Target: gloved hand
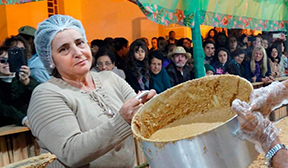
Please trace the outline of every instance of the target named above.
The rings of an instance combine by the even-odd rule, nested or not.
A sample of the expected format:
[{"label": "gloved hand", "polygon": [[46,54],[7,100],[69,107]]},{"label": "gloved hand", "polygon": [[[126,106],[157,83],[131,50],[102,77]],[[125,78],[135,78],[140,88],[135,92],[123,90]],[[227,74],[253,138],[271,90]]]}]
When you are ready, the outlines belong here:
[{"label": "gloved hand", "polygon": [[250,96],[250,100],[251,110],[253,111],[257,111],[261,112],[264,117],[268,116],[271,112],[273,110],[279,107],[288,102],[288,90],[283,83],[276,81],[267,86],[257,89],[256,89],[252,92]]},{"label": "gloved hand", "polygon": [[246,139],[254,143],[258,152],[265,153],[269,151],[269,147],[270,148],[272,143],[279,135],[280,131],[266,118],[264,118],[260,112],[252,112],[248,109],[250,109],[250,105],[247,103],[238,99],[237,99],[232,102],[232,106],[231,109],[237,113],[238,117],[239,125],[240,129],[238,133],[241,137],[241,138]]}]

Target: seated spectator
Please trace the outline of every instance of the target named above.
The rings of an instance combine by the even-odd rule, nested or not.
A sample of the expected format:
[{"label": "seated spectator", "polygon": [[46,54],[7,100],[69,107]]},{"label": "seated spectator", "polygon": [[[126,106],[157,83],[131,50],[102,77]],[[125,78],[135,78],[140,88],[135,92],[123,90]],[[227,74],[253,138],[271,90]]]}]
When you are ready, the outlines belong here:
[{"label": "seated spectator", "polygon": [[277,78],[281,76],[279,62],[280,64],[281,58],[280,59],[281,52],[276,49],[278,48],[272,47],[268,50],[269,63],[271,68],[271,76],[272,74],[273,78]]},{"label": "seated spectator", "polygon": [[[38,55],[36,52],[34,42],[34,34],[36,31],[36,29],[32,27],[28,26],[24,26],[18,29],[19,34],[17,35],[20,36],[24,38],[25,40],[29,42],[32,54],[32,57],[29,57],[28,60],[28,67],[30,68],[31,76],[32,77],[37,80],[37,82],[43,83],[50,79],[51,77],[45,68]],[[18,39],[13,39],[16,40]]]},{"label": "seated spectator", "polygon": [[205,55],[205,64],[211,64],[211,63],[213,59],[213,57],[215,53],[215,45],[213,41],[207,40],[206,41],[205,40],[203,44],[203,48]]},{"label": "seated spectator", "polygon": [[169,76],[165,68],[162,67],[163,57],[161,53],[157,51],[154,51],[149,53],[150,72],[150,89],[155,89],[158,94],[162,92],[171,87]]},{"label": "seated spectator", "polygon": [[169,31],[169,37],[167,41],[167,44],[174,43],[172,44],[177,44],[176,34],[175,31]]},{"label": "seated spectator", "polygon": [[111,71],[115,73],[120,76],[120,77],[124,79],[126,78],[125,74],[123,70],[119,69],[115,66],[115,59],[116,59],[114,54],[110,51],[106,49],[100,49],[97,53],[95,57],[96,63],[96,67],[93,68],[92,71],[95,70],[99,72],[100,71]]},{"label": "seated spectator", "polygon": [[151,44],[152,46],[149,51],[154,51],[158,50],[157,39],[157,37],[153,37],[151,40]]},{"label": "seated spectator", "polygon": [[129,44],[128,40],[122,37],[118,37],[120,38],[115,38],[114,41],[114,46],[116,59],[115,64],[117,67],[117,68],[121,69],[125,71],[127,67],[126,64],[127,66],[127,58],[129,50]]},{"label": "seated spectator", "polygon": [[251,60],[246,62],[244,65],[245,78],[251,82],[262,82],[265,84],[267,84],[272,82],[275,80],[271,75],[271,70],[268,61],[267,55],[265,50],[264,47],[260,46],[256,46],[253,51],[252,53]]},{"label": "seated spectator", "polygon": [[216,50],[222,47],[225,48],[227,48],[227,37],[225,33],[221,32],[219,32],[215,38],[215,46]]},{"label": "seated spectator", "polygon": [[238,47],[238,42],[236,38],[237,37],[232,36],[230,37],[229,38],[229,51],[231,55]]},{"label": "seated spectator", "polygon": [[149,43],[149,40],[145,37],[140,38],[143,39],[147,47],[148,49],[150,45]]},{"label": "seated spectator", "polygon": [[286,76],[288,67],[288,63],[286,55],[284,54],[285,48],[284,42],[280,39],[276,39],[278,40],[274,41],[271,47],[274,48],[276,48],[278,52],[279,50],[280,52],[280,61],[279,66],[281,75],[279,76],[283,77]]},{"label": "seated spectator", "polygon": [[159,38],[158,36],[157,43],[158,51],[162,53],[164,57],[167,57],[167,54],[165,48],[166,50],[166,47],[168,44],[164,37],[160,36]]},{"label": "seated spectator", "polygon": [[149,69],[148,49],[145,43],[142,39],[138,39],[133,42],[130,47],[129,52],[127,67],[127,71],[125,71],[127,84],[128,83],[133,88],[136,93],[143,90],[148,90],[150,86],[149,83],[150,76]]},{"label": "seated spectator", "polygon": [[174,51],[168,54],[168,58],[172,60],[172,62],[166,67],[167,73],[168,73],[170,78],[171,86],[174,86],[191,79],[190,68],[186,65],[186,61],[187,63],[188,59],[191,59],[191,54],[186,52],[184,48],[179,46],[177,46],[174,50]]},{"label": "seated spectator", "polygon": [[214,59],[212,63],[211,64],[215,70],[215,74],[219,75],[220,74],[225,74],[226,72],[227,65],[229,64],[230,58],[229,51],[227,49],[223,48],[219,48],[216,52],[216,56],[214,56]]},{"label": "seated spectator", "polygon": [[213,28],[209,30],[207,35],[206,39],[209,40],[215,41],[215,39],[217,35],[217,31]]},{"label": "seated spectator", "polygon": [[228,65],[226,69],[226,73],[227,72],[230,74],[237,75],[241,77],[244,77],[244,68],[243,64],[242,64],[245,59],[245,51],[239,48],[237,49],[232,53],[234,54],[231,54],[232,59]]},{"label": "seated spectator", "polygon": [[24,125],[30,128],[29,122],[26,116],[29,102],[33,89],[39,84],[37,81],[30,77],[30,70],[28,66],[22,65],[20,71],[21,72],[14,73],[10,72],[8,60],[8,48],[4,47],[0,47],[0,105],[0,126],[11,125],[9,124]]},{"label": "seated spectator", "polygon": [[[167,45],[165,51],[166,49],[166,53],[168,54],[172,52],[173,52],[173,51],[176,47],[177,46],[173,43],[171,43]],[[172,60],[168,59],[167,55],[165,55],[167,56],[163,55],[164,59],[163,64],[162,64],[165,69],[170,63],[171,61]]]},{"label": "seated spectator", "polygon": [[205,71],[206,73],[205,74],[206,76],[213,75],[215,74],[215,70],[211,65],[207,64],[203,65],[205,66]]}]

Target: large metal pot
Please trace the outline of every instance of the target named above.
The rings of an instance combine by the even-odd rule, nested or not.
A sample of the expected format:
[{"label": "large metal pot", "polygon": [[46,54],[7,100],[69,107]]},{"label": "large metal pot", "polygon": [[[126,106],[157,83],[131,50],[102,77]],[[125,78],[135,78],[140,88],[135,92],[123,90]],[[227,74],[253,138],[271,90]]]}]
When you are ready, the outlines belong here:
[{"label": "large metal pot", "polygon": [[[149,139],[149,136],[159,129],[163,128],[165,124],[161,123],[164,118],[171,117],[170,123],[176,119],[179,119],[179,115],[172,115],[171,110],[177,110],[177,107],[183,104],[189,107],[188,111],[178,111],[186,114],[180,117],[183,117],[198,108],[202,111],[206,109],[215,106],[215,103],[208,104],[217,96],[218,101],[224,102],[221,106],[230,105],[236,97],[248,102],[250,93],[253,89],[251,84],[244,79],[230,75],[215,76],[202,78],[184,83],[168,90],[149,101],[136,113],[132,121],[132,130],[136,138],[139,142],[151,168],[226,168],[245,168],[251,164],[258,154],[255,150],[253,144],[245,140],[241,140],[233,134],[238,127],[238,121],[236,115],[222,124],[215,128],[199,135],[173,141],[157,141]],[[205,99],[201,102],[197,101],[197,94],[204,95]],[[222,96],[220,92],[224,92],[227,88],[231,90],[231,96],[226,94]],[[207,88],[213,89],[207,94],[203,94]],[[195,93],[191,93],[191,87],[194,87]],[[193,99],[189,99],[185,94],[190,95]],[[178,102],[173,101],[174,98],[178,98]]]}]

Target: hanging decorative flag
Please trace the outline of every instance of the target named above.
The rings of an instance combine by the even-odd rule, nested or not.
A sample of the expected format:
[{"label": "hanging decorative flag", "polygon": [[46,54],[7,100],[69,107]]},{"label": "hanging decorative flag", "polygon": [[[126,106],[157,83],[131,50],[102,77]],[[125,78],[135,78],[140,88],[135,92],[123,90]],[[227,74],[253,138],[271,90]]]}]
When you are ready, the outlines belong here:
[{"label": "hanging decorative flag", "polygon": [[44,0],[0,0],[0,5],[16,4],[20,4],[30,2],[42,1]]},{"label": "hanging decorative flag", "polygon": [[168,25],[172,23],[176,23],[180,25],[194,28],[195,13],[198,7],[200,24],[215,27],[246,29],[250,29],[266,31],[287,31],[286,27],[288,20],[288,0],[215,0],[135,0],[138,6],[147,17],[149,19],[157,23],[164,25]]}]

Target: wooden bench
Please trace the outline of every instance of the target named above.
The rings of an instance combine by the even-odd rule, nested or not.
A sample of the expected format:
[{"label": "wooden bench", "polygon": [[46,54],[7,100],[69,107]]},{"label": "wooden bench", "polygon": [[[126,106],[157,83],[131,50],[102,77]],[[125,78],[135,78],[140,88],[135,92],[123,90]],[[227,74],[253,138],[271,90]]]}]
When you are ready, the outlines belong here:
[{"label": "wooden bench", "polygon": [[19,161],[20,161],[29,157],[33,157],[34,156],[39,155],[40,152],[39,147],[35,139],[28,128],[23,126],[7,125],[9,126],[0,127],[0,167]]}]

